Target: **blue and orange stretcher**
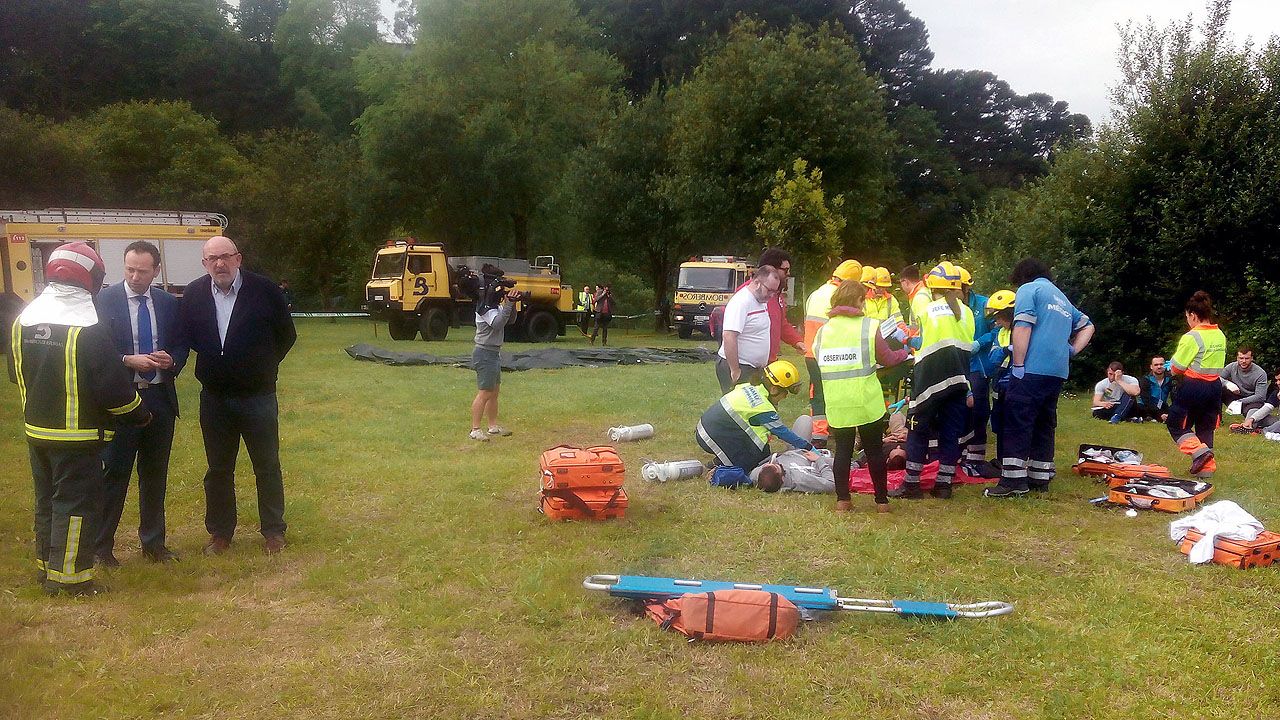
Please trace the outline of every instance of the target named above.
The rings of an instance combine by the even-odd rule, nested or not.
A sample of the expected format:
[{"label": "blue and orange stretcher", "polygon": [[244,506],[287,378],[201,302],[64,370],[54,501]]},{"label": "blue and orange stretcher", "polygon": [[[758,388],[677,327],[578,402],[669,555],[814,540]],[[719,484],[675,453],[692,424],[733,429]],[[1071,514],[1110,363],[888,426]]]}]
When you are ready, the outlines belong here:
[{"label": "blue and orange stretcher", "polygon": [[993,617],[1013,613],[1014,605],[1005,602],[991,601],[963,604],[935,602],[849,598],[840,597],[835,589],[827,587],[808,587],[701,580],[693,580],[640,576],[598,574],[586,578],[583,583],[584,589],[607,592],[611,596],[636,600],[662,600],[689,594],[731,589],[764,591],[778,594],[786,598],[799,608],[812,611],[844,611],[887,613],[908,617],[940,619],[975,618]]}]

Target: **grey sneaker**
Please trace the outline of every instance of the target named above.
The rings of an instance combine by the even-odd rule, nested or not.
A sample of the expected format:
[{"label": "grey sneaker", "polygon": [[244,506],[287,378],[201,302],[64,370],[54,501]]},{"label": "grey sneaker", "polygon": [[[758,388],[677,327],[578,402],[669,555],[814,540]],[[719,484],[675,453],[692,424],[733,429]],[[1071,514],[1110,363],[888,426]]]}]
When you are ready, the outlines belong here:
[{"label": "grey sneaker", "polygon": [[511,431],[501,426],[491,426],[487,431],[489,435],[505,437],[513,435]]},{"label": "grey sneaker", "polygon": [[489,437],[487,433],[480,429],[473,429],[469,434],[470,439],[483,442],[489,441]]}]

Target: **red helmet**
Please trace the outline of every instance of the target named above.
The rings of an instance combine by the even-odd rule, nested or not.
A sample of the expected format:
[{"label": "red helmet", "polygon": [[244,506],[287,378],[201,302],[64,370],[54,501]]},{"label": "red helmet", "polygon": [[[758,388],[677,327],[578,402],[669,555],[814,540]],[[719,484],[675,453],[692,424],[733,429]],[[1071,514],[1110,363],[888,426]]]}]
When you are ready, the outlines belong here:
[{"label": "red helmet", "polygon": [[51,253],[45,266],[44,274],[47,281],[55,281],[78,286],[95,294],[101,287],[105,276],[105,265],[98,253],[88,244],[81,242],[75,242],[59,246]]}]

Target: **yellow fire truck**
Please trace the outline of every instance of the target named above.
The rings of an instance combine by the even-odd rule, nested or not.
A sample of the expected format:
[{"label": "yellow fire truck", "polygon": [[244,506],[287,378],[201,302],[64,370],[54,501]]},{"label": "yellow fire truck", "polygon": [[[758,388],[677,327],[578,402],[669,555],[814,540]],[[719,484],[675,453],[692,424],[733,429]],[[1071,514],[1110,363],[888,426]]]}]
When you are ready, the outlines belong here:
[{"label": "yellow fire truck", "polygon": [[0,343],[6,353],[9,346],[7,339],[12,322],[22,308],[44,289],[43,269],[47,255],[63,243],[82,241],[94,246],[102,257],[106,267],[105,284],[123,281],[123,249],[133,241],[146,240],[159,247],[162,259],[161,272],[156,284],[180,295],[185,285],[204,274],[201,258],[203,241],[223,233],[228,223],[224,215],[205,212],[51,208],[41,210],[0,210],[0,270],[3,276],[0,298],[0,322],[6,342]]},{"label": "yellow fire truck", "polygon": [[561,283],[559,268],[553,256],[540,256],[531,263],[527,260],[479,256],[447,257],[442,243],[422,243],[408,239],[390,242],[377,251],[371,278],[366,285],[366,308],[375,321],[387,321],[390,337],[399,340],[412,340],[420,333],[423,340],[445,340],[450,327],[474,324],[474,300],[460,288],[457,273],[460,266],[478,274],[486,263],[503,270],[505,277],[515,282],[515,289],[528,294],[519,304],[516,322],[507,329],[511,336],[535,342],[548,342],[565,333],[566,325],[575,321],[572,288]]},{"label": "yellow fire truck", "polygon": [[719,256],[709,255],[681,264],[672,309],[672,318],[679,338],[689,339],[695,330],[706,333],[711,339],[717,339],[711,324],[712,312],[726,304],[738,287],[747,280],[755,266],[748,259],[732,256]]}]

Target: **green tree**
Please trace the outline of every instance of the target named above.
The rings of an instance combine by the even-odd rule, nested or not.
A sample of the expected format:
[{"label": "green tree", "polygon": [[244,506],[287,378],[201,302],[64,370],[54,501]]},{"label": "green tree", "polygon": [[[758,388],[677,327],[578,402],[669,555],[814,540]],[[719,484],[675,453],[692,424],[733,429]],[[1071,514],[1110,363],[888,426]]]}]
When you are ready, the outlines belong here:
[{"label": "green tree", "polygon": [[595,46],[595,32],[578,16],[569,0],[439,0],[421,5],[419,42],[404,63],[378,62],[364,78],[364,86],[376,99],[359,121],[361,144],[381,197],[374,201],[384,222],[423,230],[450,243],[457,253],[472,249],[528,256],[531,247],[554,233],[556,220],[545,215],[548,201],[560,183],[574,152],[592,142],[617,107],[620,67]]},{"label": "green tree", "polygon": [[826,186],[831,192],[846,196],[848,221],[844,250],[855,255],[868,249],[877,232],[889,182],[888,163],[893,141],[887,126],[877,82],[865,73],[856,50],[829,28],[810,31],[797,26],[784,33],[766,32],[758,24],[747,22],[735,29],[720,50],[706,59],[691,79],[673,91],[672,172],[662,185],[680,219],[681,230],[704,246],[743,249],[778,170],[790,167],[795,158],[803,158],[824,170]]},{"label": "green tree", "polygon": [[1274,304],[1259,298],[1280,266],[1280,248],[1273,241],[1280,219],[1280,42],[1273,40],[1261,49],[1233,46],[1224,30],[1230,2],[1217,0],[1200,28],[1188,21],[1161,28],[1151,23],[1129,27],[1122,35],[1121,70],[1124,79],[1115,96],[1113,123],[1094,141],[1056,155],[1048,176],[991,204],[974,219],[966,234],[967,262],[1002,275],[1018,255],[1038,255],[1054,264],[1060,277],[1099,326],[1095,344],[1108,355],[1090,355],[1098,365],[1116,357],[1135,362],[1144,355],[1168,349],[1183,329],[1181,306],[1193,290],[1206,289],[1216,298],[1230,340],[1258,340],[1259,327],[1275,327]]},{"label": "green tree", "polygon": [[652,307],[657,309],[655,328],[665,330],[670,303],[670,282],[680,262],[695,248],[690,236],[679,232],[676,215],[660,186],[669,162],[667,151],[670,142],[671,120],[664,94],[657,90],[642,101],[624,107],[595,144],[581,152],[568,173],[561,196],[568,213],[576,220],[576,232],[588,239],[586,244],[595,255],[647,278],[652,295]]},{"label": "green tree", "polygon": [[242,248],[255,263],[278,278],[287,279],[301,296],[316,299],[324,308],[337,296],[353,300],[362,293],[373,245],[360,241],[354,231],[349,198],[352,184],[359,176],[359,152],[353,139],[334,139],[304,131],[277,131],[241,141],[246,166],[222,190],[231,204],[229,211],[235,217]]},{"label": "green tree", "polygon": [[73,131],[85,138],[89,148],[89,170],[102,184],[97,194],[103,201],[125,206],[153,206],[165,209],[217,209],[221,186],[240,171],[241,158],[229,142],[220,135],[215,121],[197,113],[185,102],[130,102],[105,106],[83,120],[72,124]]},{"label": "green tree", "polygon": [[355,59],[362,51],[379,41],[378,23],[380,16],[377,0],[291,0],[275,28],[275,47],[281,58],[282,81],[293,91],[300,127],[344,137],[352,134],[352,124],[365,108],[365,98],[359,90]]},{"label": "green tree", "polygon": [[798,274],[810,287],[821,283],[841,258],[842,248],[841,234],[847,222],[842,214],[845,199],[839,195],[828,199],[823,189],[823,172],[815,166],[811,171],[805,159],[795,159],[790,172],[779,170],[775,175],[773,188],[754,224],[757,236],[764,245],[782,247],[791,253],[799,270]]},{"label": "green tree", "polygon": [[101,183],[95,183],[87,161],[87,149],[81,138],[67,128],[38,117],[0,107],[0,157],[4,158],[5,170],[0,176],[0,198],[7,209],[55,206],[91,206],[98,202],[93,189]]},{"label": "green tree", "polygon": [[236,24],[241,36],[253,42],[268,43],[273,41],[276,28],[289,4],[289,0],[241,0],[235,12]]}]

